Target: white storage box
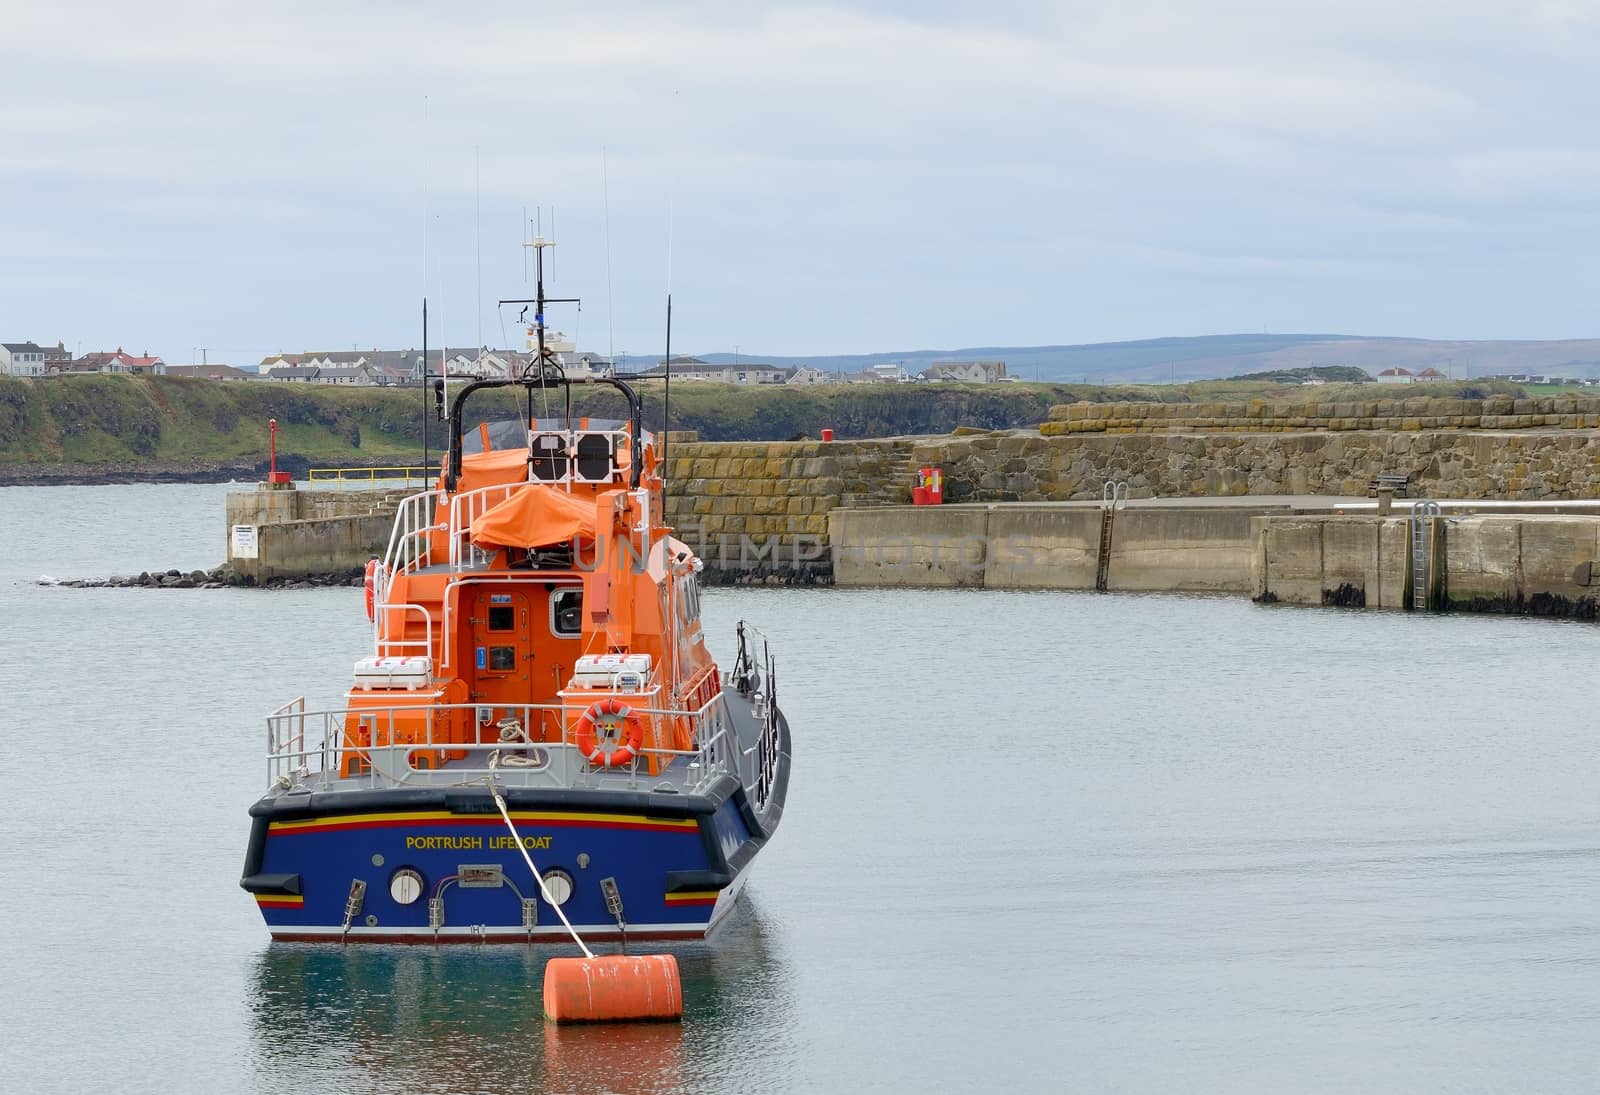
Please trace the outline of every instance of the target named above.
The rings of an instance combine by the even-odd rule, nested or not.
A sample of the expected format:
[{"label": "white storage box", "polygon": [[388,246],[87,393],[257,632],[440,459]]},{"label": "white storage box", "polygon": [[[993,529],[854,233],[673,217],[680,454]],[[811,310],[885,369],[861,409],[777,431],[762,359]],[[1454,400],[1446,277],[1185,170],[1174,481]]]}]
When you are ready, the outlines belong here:
[{"label": "white storage box", "polygon": [[364,690],[381,689],[396,689],[417,690],[431,685],[431,659],[426,656],[392,656],[388,657],[371,657],[357,661],[354,666],[354,687]]},{"label": "white storage box", "polygon": [[636,692],[645,689],[650,676],[652,661],[649,654],[606,654],[582,656],[577,660],[569,687],[575,689],[602,689],[621,692]]}]

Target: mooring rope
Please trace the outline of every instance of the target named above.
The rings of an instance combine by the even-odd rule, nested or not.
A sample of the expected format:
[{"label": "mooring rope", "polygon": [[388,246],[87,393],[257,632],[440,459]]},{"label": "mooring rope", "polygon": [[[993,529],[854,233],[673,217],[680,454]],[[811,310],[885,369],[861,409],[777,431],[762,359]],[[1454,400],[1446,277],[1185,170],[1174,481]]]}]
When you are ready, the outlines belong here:
[{"label": "mooring rope", "polygon": [[553,908],[569,933],[587,958],[595,958],[594,954],[587,946],[573,927],[558,902],[554,900],[546,885],[543,877],[534,864],[508,812],[505,801],[491,781],[486,780],[496,805],[515,842],[547,903]]}]

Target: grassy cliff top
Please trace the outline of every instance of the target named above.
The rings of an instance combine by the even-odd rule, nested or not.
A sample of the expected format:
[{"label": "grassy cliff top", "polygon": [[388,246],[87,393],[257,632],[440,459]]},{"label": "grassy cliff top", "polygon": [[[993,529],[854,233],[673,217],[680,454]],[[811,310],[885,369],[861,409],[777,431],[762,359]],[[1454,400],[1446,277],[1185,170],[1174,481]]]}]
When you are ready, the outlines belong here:
[{"label": "grassy cliff top", "polygon": [[[424,396],[419,389],[346,388],[263,382],[225,382],[184,378],[87,375],[35,380],[0,376],[0,469],[97,468],[159,469],[174,473],[206,467],[256,468],[266,463],[268,419],[279,422],[279,458],[292,469],[314,464],[372,464],[419,460],[423,446]],[[1030,428],[1047,419],[1051,405],[1080,401],[1244,401],[1252,399],[1327,400],[1413,395],[1521,394],[1511,385],[1470,382],[1389,388],[1369,384],[1310,387],[1259,380],[1234,380],[1175,386],[1099,386],[1044,383],[825,385],[769,389],[680,381],[671,392],[672,427],[697,431],[703,440],[783,440],[832,428],[841,439],[948,432],[962,426],[986,429]],[[573,399],[576,413],[618,418],[623,405],[617,393],[595,389]],[[502,392],[473,402],[488,417],[508,417],[520,409],[514,393]],[[661,428],[663,392],[659,383],[642,385],[647,426]],[[428,413],[433,448],[444,432]],[[560,395],[551,392],[547,411],[560,414]],[[534,412],[543,416],[548,405],[536,395]]]}]

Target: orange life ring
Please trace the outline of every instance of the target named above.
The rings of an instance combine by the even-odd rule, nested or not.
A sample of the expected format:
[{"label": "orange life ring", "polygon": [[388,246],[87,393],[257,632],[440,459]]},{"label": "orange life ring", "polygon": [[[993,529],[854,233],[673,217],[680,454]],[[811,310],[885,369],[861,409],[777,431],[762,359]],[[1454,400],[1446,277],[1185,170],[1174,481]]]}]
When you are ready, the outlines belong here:
[{"label": "orange life ring", "polygon": [[369,620],[375,620],[375,590],[377,573],[380,565],[378,558],[369,558],[366,566],[364,580],[365,609]]},{"label": "orange life ring", "polygon": [[[642,719],[617,698],[607,698],[594,703],[579,719],[576,725],[576,741],[579,750],[592,765],[611,767],[626,765],[635,758],[642,745],[644,729]],[[626,741],[605,753],[598,740],[599,734],[598,722],[603,719],[611,721],[613,730],[618,721],[627,729]]]}]

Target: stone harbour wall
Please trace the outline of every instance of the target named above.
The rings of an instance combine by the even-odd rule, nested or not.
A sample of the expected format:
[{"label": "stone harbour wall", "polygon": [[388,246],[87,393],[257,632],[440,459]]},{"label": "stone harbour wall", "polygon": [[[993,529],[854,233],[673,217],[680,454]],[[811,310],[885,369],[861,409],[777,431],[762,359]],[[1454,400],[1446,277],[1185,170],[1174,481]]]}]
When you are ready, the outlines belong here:
[{"label": "stone harbour wall", "polygon": [[1132,402],[1059,404],[1050,410],[1050,420],[1039,428],[1047,436],[1087,433],[1158,433],[1180,430],[1255,432],[1386,430],[1411,431],[1446,429],[1493,430],[1571,429],[1600,429],[1600,398],[1565,394],[1551,397],[1521,398],[1494,396],[1478,399],[1434,398],[1413,395],[1337,402],[1255,400],[1247,403],[1170,403]]},{"label": "stone harbour wall", "polygon": [[1600,429],[1533,432],[1439,430],[1275,433],[1267,434],[1078,434],[1044,437],[1016,434],[923,440],[913,445],[911,465],[943,467],[946,501],[1048,501],[1098,499],[1106,480],[1126,481],[1131,498],[1287,494],[1365,495],[1378,475],[1409,475],[1417,493],[1449,498],[1530,500],[1600,498]]}]

